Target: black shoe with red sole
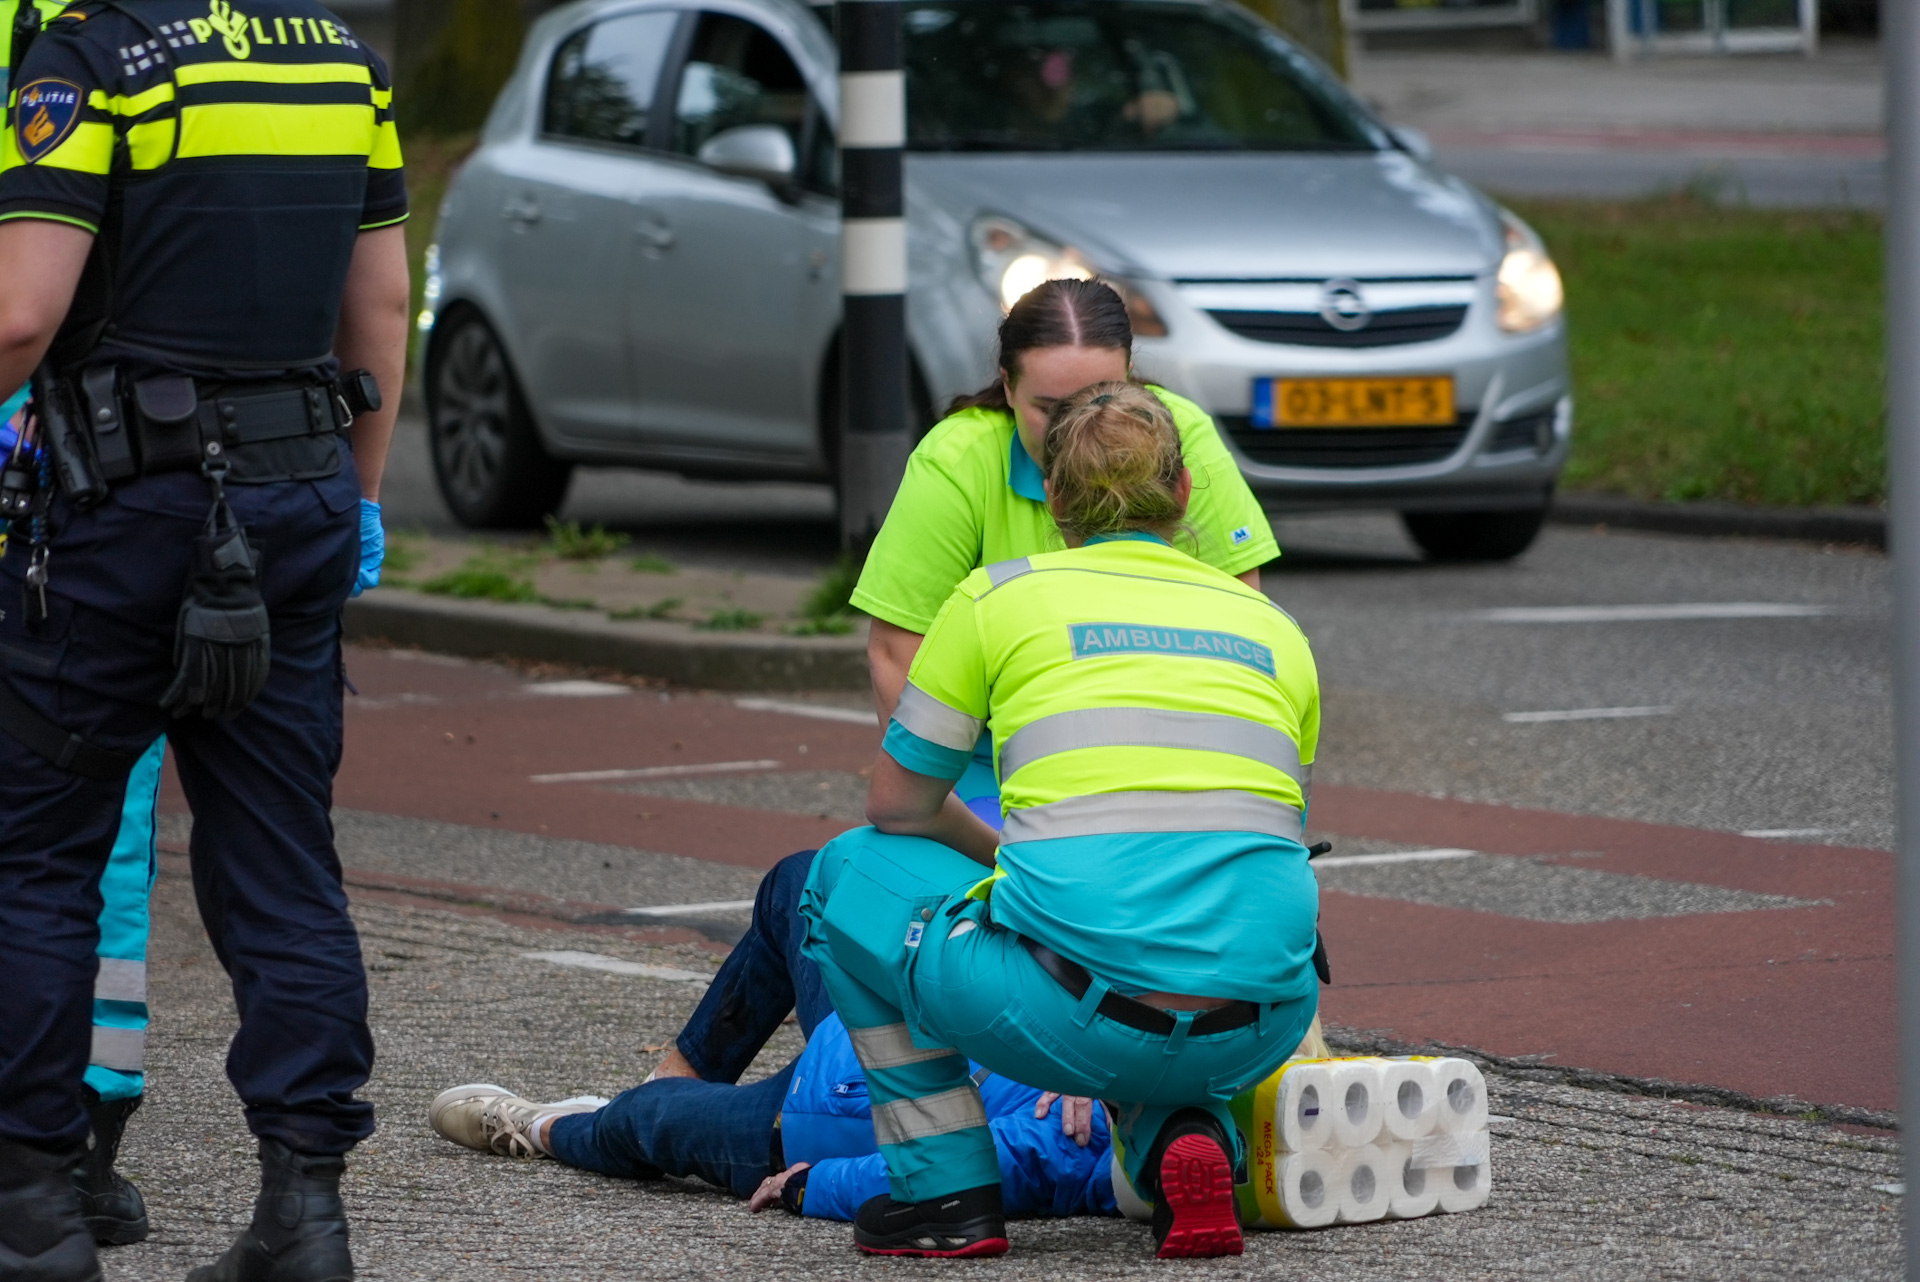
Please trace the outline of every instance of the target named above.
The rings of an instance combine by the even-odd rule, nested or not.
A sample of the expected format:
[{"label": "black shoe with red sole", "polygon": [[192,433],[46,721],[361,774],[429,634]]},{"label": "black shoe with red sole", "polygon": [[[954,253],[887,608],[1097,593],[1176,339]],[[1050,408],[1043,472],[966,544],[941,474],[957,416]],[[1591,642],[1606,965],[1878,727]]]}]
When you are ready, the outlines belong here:
[{"label": "black shoe with red sole", "polygon": [[1176,1125],[1158,1160],[1159,1195],[1154,1206],[1153,1229],[1160,1259],[1201,1258],[1242,1254],[1243,1239],[1235,1208],[1233,1166],[1218,1126],[1210,1120]]},{"label": "black shoe with red sole", "polygon": [[964,1258],[1002,1255],[1008,1250],[1000,1187],[997,1183],[918,1202],[901,1203],[884,1194],[869,1200],[858,1209],[854,1229],[856,1247],[869,1254],[945,1258]]}]

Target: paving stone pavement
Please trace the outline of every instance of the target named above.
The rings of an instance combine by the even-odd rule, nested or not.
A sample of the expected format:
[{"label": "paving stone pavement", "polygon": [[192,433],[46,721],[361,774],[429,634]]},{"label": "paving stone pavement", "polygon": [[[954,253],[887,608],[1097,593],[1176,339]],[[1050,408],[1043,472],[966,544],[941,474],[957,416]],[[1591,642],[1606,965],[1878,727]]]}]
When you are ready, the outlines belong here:
[{"label": "paving stone pavement", "polygon": [[[711,972],[714,952],[698,946],[649,946],[615,934],[524,929],[484,916],[416,906],[389,896],[361,896],[355,906],[370,969],[379,1060],[367,1094],[379,1107],[380,1131],[351,1157],[347,1191],[363,1279],[812,1278],[940,1273],[1013,1279],[1163,1277],[1144,1227],[1119,1221],[1027,1221],[1013,1226],[1014,1253],[1005,1260],[960,1264],[861,1259],[845,1226],[746,1213],[741,1205],[693,1183],[633,1184],[539,1163],[485,1157],[442,1142],[425,1128],[425,1104],[447,1084],[489,1079],[537,1097],[616,1092],[645,1075],[700,995],[701,986],[563,967],[523,956],[538,950],[592,951],[681,970]],[[1351,1279],[1484,1278],[1895,1278],[1901,1269],[1899,1200],[1874,1188],[1900,1178],[1898,1140],[1802,1121],[1493,1077],[1495,1195],[1480,1213],[1290,1234],[1250,1234],[1246,1256],[1187,1268],[1210,1277]],[[220,1250],[246,1217],[255,1183],[252,1146],[221,1067],[234,1020],[226,984],[199,930],[183,860],[168,856],[155,896],[149,1101],[130,1126],[123,1166],[145,1189],[155,1230],[149,1243],[105,1252],[109,1279],[176,1279]],[[799,1050],[798,1032],[788,1025],[754,1067],[765,1073]]]}]

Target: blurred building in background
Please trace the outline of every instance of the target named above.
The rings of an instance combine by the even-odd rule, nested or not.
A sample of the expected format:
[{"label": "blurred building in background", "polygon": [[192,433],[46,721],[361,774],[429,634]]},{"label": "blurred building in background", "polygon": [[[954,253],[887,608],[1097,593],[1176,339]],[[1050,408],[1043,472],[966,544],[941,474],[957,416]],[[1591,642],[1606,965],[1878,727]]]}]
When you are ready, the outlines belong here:
[{"label": "blurred building in background", "polygon": [[1345,24],[1357,47],[1363,50],[1486,50],[1540,48],[1605,51],[1621,58],[1664,54],[1815,53],[1822,36],[1867,37],[1877,36],[1879,0],[1340,0]]}]

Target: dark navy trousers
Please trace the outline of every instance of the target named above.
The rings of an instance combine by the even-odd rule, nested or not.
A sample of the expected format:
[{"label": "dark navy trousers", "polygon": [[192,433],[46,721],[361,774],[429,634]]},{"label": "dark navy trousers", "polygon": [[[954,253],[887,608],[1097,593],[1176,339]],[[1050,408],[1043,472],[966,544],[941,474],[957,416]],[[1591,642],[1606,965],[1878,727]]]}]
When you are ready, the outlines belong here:
[{"label": "dark navy trousers", "polygon": [[[339,617],[358,561],[358,486],[350,460],[331,479],[228,487],[228,499],[262,561],[262,591],[271,619],[271,675],[258,701],[234,721],[171,718],[157,705],[174,672],[174,632],[192,547],[208,511],[211,487],[196,473],[169,474],[126,482],[92,512],[53,505],[48,621],[30,628],[23,602],[29,541],[18,527],[0,564],[0,678],[50,721],[99,745],[137,755],[164,732],[195,820],[190,851],[194,889],[202,920],[231,981],[240,1021],[226,1065],[254,1133],[312,1153],[342,1153],[373,1131],[372,1105],[355,1098],[373,1064],[365,975],[342,884],[330,820],[332,780],[341,752],[343,675]],[[0,1137],[51,1146],[83,1143],[88,1126],[79,1091],[90,1047],[101,877],[115,839],[127,785],[94,781],[62,770],[0,729],[0,1045]]]}]

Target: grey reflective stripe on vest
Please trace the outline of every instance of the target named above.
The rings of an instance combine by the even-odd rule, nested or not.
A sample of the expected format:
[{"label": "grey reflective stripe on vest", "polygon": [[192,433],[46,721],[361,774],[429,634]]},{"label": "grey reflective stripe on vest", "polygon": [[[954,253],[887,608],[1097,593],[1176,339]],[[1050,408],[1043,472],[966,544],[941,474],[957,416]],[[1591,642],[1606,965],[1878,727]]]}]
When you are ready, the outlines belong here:
[{"label": "grey reflective stripe on vest", "polygon": [[1001,747],[998,770],[1003,781],[1036,760],[1058,753],[1089,748],[1120,746],[1205,750],[1253,759],[1284,773],[1304,787],[1305,777],[1295,742],[1280,730],[1253,720],[1223,714],[1133,707],[1076,709],[1043,717],[1022,727]]},{"label": "grey reflective stripe on vest", "polygon": [[96,1066],[117,1071],[133,1073],[143,1072],[144,1065],[145,1030],[95,1025],[92,1030],[92,1041],[89,1062]]},{"label": "grey reflective stripe on vest", "polygon": [[876,1140],[881,1145],[892,1145],[973,1128],[987,1128],[988,1120],[978,1089],[970,1083],[962,1087],[919,1098],[907,1098],[872,1105],[872,1118]]},{"label": "grey reflective stripe on vest", "polygon": [[1259,832],[1298,842],[1302,834],[1302,815],[1298,808],[1237,789],[1192,792],[1150,791],[1097,794],[1075,797],[1044,805],[1009,811],[1001,833],[1002,844],[1069,837],[1160,832]]},{"label": "grey reflective stripe on vest", "polygon": [[904,687],[892,717],[904,728],[921,739],[949,749],[971,751],[979,737],[984,722],[935,698],[909,682]]},{"label": "grey reflective stripe on vest", "polygon": [[991,584],[996,588],[1013,579],[1032,571],[1031,558],[1022,557],[994,563],[986,567]]},{"label": "grey reflective stripe on vest", "polygon": [[101,958],[94,990],[94,999],[135,1003],[145,1003],[146,999],[147,970],[144,962],[119,959]]},{"label": "grey reflective stripe on vest", "polygon": [[943,1058],[958,1053],[947,1047],[925,1048],[914,1045],[905,1023],[848,1030],[856,1055],[866,1070],[886,1069]]}]

